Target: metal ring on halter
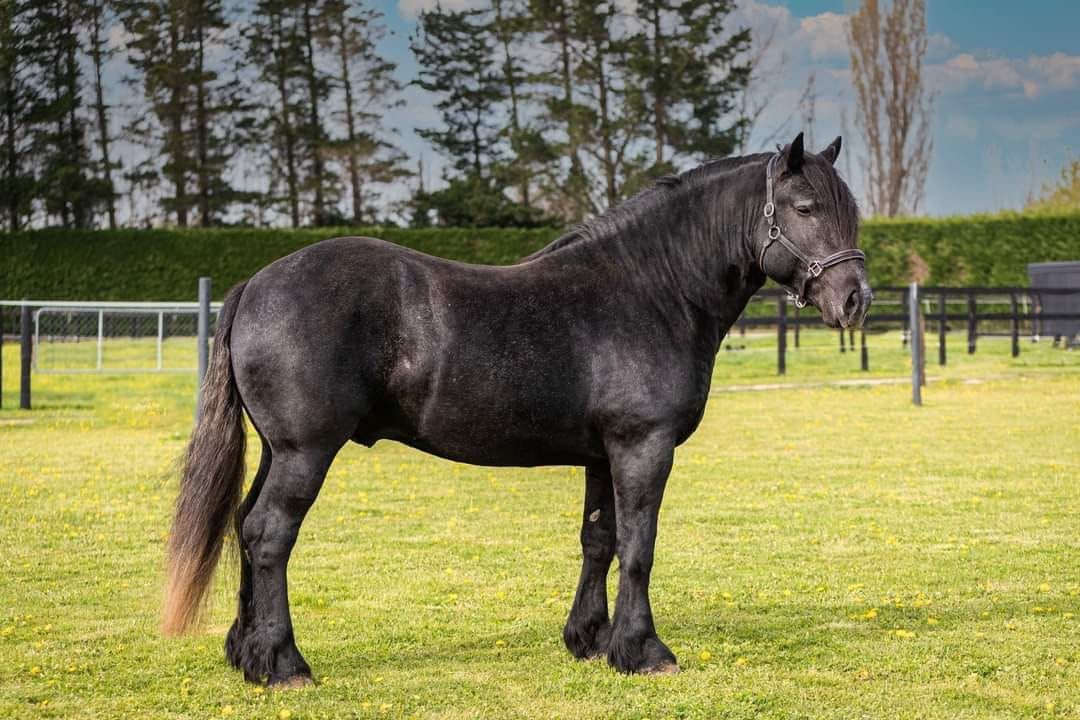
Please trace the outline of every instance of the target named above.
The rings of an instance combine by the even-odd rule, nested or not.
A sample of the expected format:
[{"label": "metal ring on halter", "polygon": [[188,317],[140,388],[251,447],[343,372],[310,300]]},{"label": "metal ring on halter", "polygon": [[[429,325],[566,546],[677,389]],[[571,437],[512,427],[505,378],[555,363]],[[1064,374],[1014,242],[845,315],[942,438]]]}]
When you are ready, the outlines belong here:
[{"label": "metal ring on halter", "polygon": [[781,231],[779,225],[770,225],[768,232],[768,236],[770,240],[776,240],[780,237]]},{"label": "metal ring on halter", "polygon": [[773,202],[770,201],[765,204],[764,211],[764,217],[769,218],[773,217],[775,213],[775,206]]}]

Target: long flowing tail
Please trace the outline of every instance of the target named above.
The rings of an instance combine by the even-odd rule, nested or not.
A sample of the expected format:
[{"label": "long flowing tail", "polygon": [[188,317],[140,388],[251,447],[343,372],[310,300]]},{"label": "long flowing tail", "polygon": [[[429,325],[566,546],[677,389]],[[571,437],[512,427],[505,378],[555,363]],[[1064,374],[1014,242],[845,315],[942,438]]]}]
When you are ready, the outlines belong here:
[{"label": "long flowing tail", "polygon": [[166,635],[180,635],[197,623],[222,549],[223,539],[239,500],[244,477],[245,435],[242,404],[232,371],[230,341],[232,324],[245,283],[241,283],[228,292],[219,314],[211,361],[202,386],[200,415],[188,445],[167,553],[167,579],[161,631]]}]

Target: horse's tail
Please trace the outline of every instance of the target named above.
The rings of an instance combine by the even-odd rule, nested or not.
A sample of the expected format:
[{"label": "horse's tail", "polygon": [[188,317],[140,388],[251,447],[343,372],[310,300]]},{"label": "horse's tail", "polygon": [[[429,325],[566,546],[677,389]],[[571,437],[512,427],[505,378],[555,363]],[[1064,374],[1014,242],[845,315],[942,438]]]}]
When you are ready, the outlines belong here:
[{"label": "horse's tail", "polygon": [[245,282],[230,290],[219,313],[211,361],[202,385],[200,411],[195,428],[188,444],[167,553],[167,579],[161,631],[167,635],[179,635],[190,629],[199,619],[204,600],[221,553],[224,537],[231,518],[238,505],[244,476],[245,436],[242,404],[232,369],[230,343],[232,325]]}]

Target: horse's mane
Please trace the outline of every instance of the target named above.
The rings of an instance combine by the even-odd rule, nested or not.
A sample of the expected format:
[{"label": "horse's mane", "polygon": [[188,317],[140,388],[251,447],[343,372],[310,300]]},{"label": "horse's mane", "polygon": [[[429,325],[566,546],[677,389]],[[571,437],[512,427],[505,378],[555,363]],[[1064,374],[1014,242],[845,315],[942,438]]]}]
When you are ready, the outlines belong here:
[{"label": "horse's mane", "polygon": [[[664,176],[630,198],[600,215],[577,225],[544,247],[521,260],[524,263],[574,245],[619,234],[625,229],[646,227],[665,219],[665,215],[658,211],[658,205],[670,199],[670,193],[712,182],[748,165],[767,160],[773,153],[759,153],[744,156],[713,159],[678,174]],[[841,237],[854,239],[859,223],[859,210],[848,187],[828,163],[809,152],[801,173],[824,202],[831,202],[835,212],[834,222]],[[764,191],[763,182],[760,189]]]},{"label": "horse's mane", "polygon": [[681,173],[662,176],[651,185],[600,215],[578,224],[543,248],[522,259],[522,263],[547,255],[578,243],[612,235],[629,226],[637,226],[656,217],[655,209],[658,202],[675,189],[699,185],[715,177],[767,158],[769,154],[754,154],[745,156],[712,159]]}]

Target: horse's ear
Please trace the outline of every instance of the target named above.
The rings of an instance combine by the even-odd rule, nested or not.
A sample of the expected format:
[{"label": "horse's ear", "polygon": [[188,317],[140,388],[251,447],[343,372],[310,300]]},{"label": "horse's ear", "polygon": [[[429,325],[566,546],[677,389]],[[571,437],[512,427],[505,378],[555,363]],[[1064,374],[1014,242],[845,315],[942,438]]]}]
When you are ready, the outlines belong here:
[{"label": "horse's ear", "polygon": [[804,151],[803,134],[801,131],[791,143],[783,151],[783,160],[789,172],[795,173],[800,171],[804,163]]},{"label": "horse's ear", "polygon": [[823,158],[827,160],[830,164],[834,164],[839,154],[842,143],[842,138],[839,136],[820,153]]}]

